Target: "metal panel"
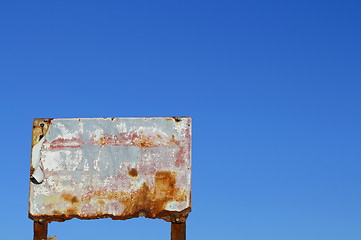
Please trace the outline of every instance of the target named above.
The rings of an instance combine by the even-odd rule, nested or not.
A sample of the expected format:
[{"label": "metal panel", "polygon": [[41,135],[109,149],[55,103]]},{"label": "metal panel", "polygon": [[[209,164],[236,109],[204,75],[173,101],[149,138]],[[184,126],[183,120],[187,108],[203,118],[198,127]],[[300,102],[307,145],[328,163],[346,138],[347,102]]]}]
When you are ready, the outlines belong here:
[{"label": "metal panel", "polygon": [[34,119],[32,147],[29,217],[34,220],[57,221],[62,221],[73,218],[88,219],[104,218],[109,217],[113,219],[126,219],[142,216],[149,218],[159,218],[172,222],[185,222],[191,207],[191,118],[106,118],[84,119]]}]

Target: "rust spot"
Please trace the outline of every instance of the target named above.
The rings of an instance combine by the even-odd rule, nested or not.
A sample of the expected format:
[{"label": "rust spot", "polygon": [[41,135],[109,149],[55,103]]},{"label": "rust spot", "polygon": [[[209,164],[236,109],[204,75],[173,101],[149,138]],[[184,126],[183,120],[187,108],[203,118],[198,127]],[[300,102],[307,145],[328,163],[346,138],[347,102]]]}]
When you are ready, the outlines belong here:
[{"label": "rust spot", "polygon": [[105,205],[105,204],[104,200],[98,200],[98,203],[103,206]]},{"label": "rust spot", "polygon": [[138,172],[136,168],[133,168],[129,170],[128,174],[132,177],[137,177],[138,176]]},{"label": "rust spot", "polygon": [[72,195],[68,193],[63,193],[61,196],[65,201],[70,202],[73,204],[75,203],[79,203],[79,199],[75,196]]},{"label": "rust spot", "polygon": [[157,134],[157,136],[159,139],[163,139],[161,135]]},{"label": "rust spot", "polygon": [[31,178],[35,170],[33,166],[30,166],[30,176]]},{"label": "rust spot", "polygon": [[171,117],[177,122],[178,122],[182,121],[181,117]]},{"label": "rust spot", "polygon": [[165,117],[166,120],[169,121],[173,120],[177,123],[181,121],[183,120],[181,119],[185,117]]},{"label": "rust spot", "polygon": [[100,145],[104,145],[106,142],[106,138],[104,137],[100,137],[98,143]]},{"label": "rust spot", "polygon": [[138,139],[134,140],[134,144],[139,147],[141,148],[145,148],[154,146],[159,145],[154,142],[154,141],[155,140],[150,137],[142,136]]},{"label": "rust spot", "polygon": [[105,145],[107,145],[118,146],[123,144],[122,140],[116,135],[111,135],[105,134],[104,136],[100,137],[96,142],[95,137],[96,136],[92,136],[92,139],[90,140],[90,144]]}]

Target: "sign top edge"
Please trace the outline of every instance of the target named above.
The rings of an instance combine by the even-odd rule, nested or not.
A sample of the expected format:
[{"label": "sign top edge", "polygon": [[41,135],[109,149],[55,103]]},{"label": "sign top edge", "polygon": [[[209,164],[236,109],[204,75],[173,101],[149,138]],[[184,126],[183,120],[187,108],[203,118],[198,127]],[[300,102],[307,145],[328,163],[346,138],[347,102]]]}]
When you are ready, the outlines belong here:
[{"label": "sign top edge", "polygon": [[62,118],[33,118],[33,120],[40,120],[47,119],[51,120],[58,119],[70,120],[89,119],[95,119],[93,120],[100,119],[165,119],[170,120],[175,119],[173,120],[184,119],[192,119],[192,117],[189,117],[183,116],[181,117],[88,117],[90,118],[84,117],[75,118],[77,117]]}]

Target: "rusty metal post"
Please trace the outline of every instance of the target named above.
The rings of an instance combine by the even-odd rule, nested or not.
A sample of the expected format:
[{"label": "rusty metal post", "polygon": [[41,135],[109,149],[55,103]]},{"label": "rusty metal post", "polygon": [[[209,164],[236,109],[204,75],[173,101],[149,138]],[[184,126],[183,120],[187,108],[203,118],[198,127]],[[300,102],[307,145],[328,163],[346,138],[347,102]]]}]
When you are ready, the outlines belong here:
[{"label": "rusty metal post", "polygon": [[181,223],[176,223],[172,222],[171,227],[171,240],[186,240],[186,224],[185,222]]},{"label": "rusty metal post", "polygon": [[48,227],[48,223],[46,222],[40,222],[34,221],[34,236],[33,240],[46,240],[47,238]]}]

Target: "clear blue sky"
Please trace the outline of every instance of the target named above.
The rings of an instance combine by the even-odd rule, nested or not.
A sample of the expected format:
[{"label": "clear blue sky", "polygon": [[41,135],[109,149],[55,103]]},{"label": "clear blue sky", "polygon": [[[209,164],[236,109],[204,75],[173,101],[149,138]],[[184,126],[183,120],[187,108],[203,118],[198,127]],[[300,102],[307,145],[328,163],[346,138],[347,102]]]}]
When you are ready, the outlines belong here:
[{"label": "clear blue sky", "polygon": [[[27,218],[32,119],[40,117],[113,117],[142,116],[193,116],[193,143],[192,212],[188,218],[187,239],[298,240],[361,240],[361,234],[361,16],[361,1],[353,1],[98,1],[62,1],[58,0],[18,1],[1,0],[0,5],[0,72],[2,183],[0,203],[2,216],[0,222],[2,239],[32,239],[32,221]],[[163,221],[140,218],[126,221],[97,220],[87,221],[74,220],[49,224],[49,235],[57,235],[60,240],[73,239],[169,239],[170,224]]]}]

